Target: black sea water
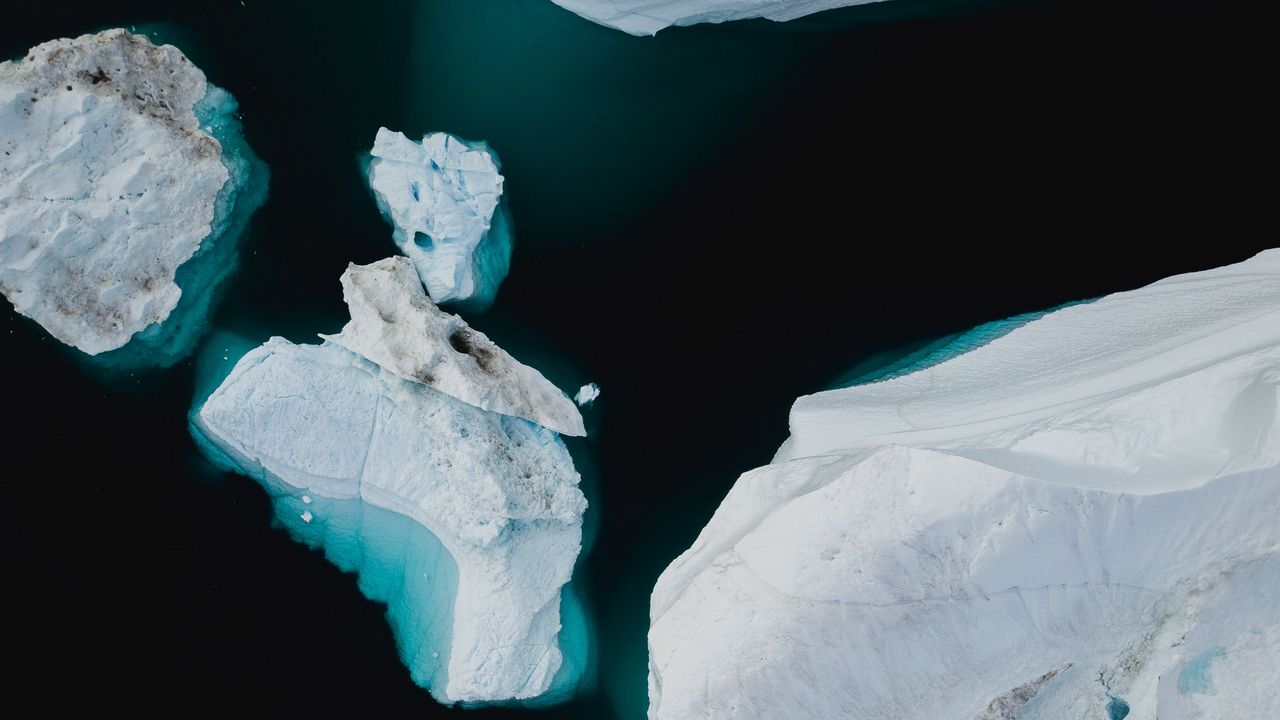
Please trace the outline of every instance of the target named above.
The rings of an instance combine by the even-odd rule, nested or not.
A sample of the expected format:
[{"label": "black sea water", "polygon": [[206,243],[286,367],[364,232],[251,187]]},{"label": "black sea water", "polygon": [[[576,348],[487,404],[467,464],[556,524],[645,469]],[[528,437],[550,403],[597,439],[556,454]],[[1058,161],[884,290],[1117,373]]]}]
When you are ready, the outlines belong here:
[{"label": "black sea water", "polygon": [[242,711],[290,716],[639,718],[645,716],[647,601],[658,573],[692,542],[738,474],[768,461],[785,436],[793,398],[836,384],[855,366],[864,378],[930,341],[979,325],[1242,259],[1268,244],[1252,232],[1264,195],[1235,166],[1257,153],[1262,26],[1208,1],[1144,2],[896,0],[780,24],[759,21],[668,30],[643,39],[591,24],[545,0],[90,2],[48,1],[5,8],[0,53],[13,58],[41,41],[122,25],[176,44],[239,102],[247,141],[271,168],[270,197],[251,221],[240,264],[200,353],[233,357],[274,334],[305,343],[345,321],[338,278],[348,262],[371,262],[394,252],[390,234],[363,182],[359,160],[381,125],[413,135],[437,129],[490,143],[501,156],[516,243],[510,272],[492,309],[467,320],[568,391],[595,380],[604,393],[587,415],[590,438],[569,444],[588,484],[591,545],[574,579],[593,632],[587,684],[573,700],[554,708],[443,708],[409,680],[379,606],[361,596],[353,579],[271,526],[272,508],[254,482],[217,471],[194,449],[185,420],[197,390],[196,361],[105,381],[31,323],[8,311],[3,334],[4,533],[9,561],[5,596],[6,702],[57,711],[82,706],[180,714]]}]

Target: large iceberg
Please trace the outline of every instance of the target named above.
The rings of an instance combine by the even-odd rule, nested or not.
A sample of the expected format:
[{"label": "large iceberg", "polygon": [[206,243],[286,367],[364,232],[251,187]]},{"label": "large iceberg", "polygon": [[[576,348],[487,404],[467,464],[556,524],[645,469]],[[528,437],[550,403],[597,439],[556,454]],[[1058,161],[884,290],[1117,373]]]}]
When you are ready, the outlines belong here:
[{"label": "large iceberg", "polygon": [[[487,411],[429,384],[405,376],[400,368],[360,354],[359,342],[349,349],[330,339],[319,345],[299,345],[277,337],[243,356],[216,390],[192,412],[191,427],[198,442],[218,465],[252,476],[272,494],[279,520],[300,540],[321,548],[336,565],[358,573],[362,592],[385,603],[403,658],[415,680],[443,702],[479,703],[529,699],[570,691],[583,670],[583,617],[566,590],[580,548],[585,501],[569,452],[555,432],[525,419]],[[350,298],[370,295],[360,284],[388,280],[367,268],[353,267],[343,278]],[[427,331],[423,343],[436,341]]]},{"label": "large iceberg", "polygon": [[722,717],[853,718],[1123,718],[1280,717],[1280,618],[1273,601],[1280,592],[1280,421],[1280,249],[1239,264],[1183,276],[1047,314],[960,356],[908,375],[799,398],[791,412],[791,435],[771,464],[742,475],[695,543],[662,574],[651,598],[649,716],[656,718]]},{"label": "large iceberg", "polygon": [[189,352],[201,331],[216,287],[235,265],[235,243],[251,212],[266,198],[266,169],[243,141],[233,97],[206,82],[204,74],[173,46],[152,44],[148,38],[117,29],[38,45],[24,59],[0,64],[0,289],[18,311],[36,321],[58,339],[93,356],[130,346],[110,356],[126,364],[170,364]]},{"label": "large iceberg", "polygon": [[380,128],[374,141],[367,178],[378,205],[394,227],[393,238],[399,248],[415,263],[423,284],[435,302],[459,302],[480,310],[492,303],[508,270],[512,248],[511,224],[503,197],[503,180],[496,155],[484,142],[468,142],[444,132],[429,133],[416,143],[401,133]]},{"label": "large iceberg", "polygon": [[338,335],[325,338],[369,359],[405,379],[426,384],[480,408],[530,420],[567,435],[585,435],[582,416],[571,400],[537,371],[518,362],[479,331],[473,330],[459,317],[440,311],[426,295],[409,260],[398,256],[364,266],[351,265],[342,277],[343,292],[352,318]]},{"label": "large iceberg", "polygon": [[667,27],[760,18],[776,21],[787,21],[826,10],[875,2],[880,0],[551,0],[558,5],[594,22],[635,35],[652,35]]}]

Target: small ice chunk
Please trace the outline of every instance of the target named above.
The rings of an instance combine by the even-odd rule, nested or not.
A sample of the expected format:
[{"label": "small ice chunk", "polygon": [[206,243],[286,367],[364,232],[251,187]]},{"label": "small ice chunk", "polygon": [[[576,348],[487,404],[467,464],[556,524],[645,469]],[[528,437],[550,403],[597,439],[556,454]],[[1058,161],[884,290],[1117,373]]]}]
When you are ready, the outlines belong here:
[{"label": "small ice chunk", "polygon": [[578,406],[584,406],[591,403],[600,396],[600,387],[595,383],[588,383],[580,388],[574,398]]},{"label": "small ice chunk", "polygon": [[308,510],[304,510],[300,516],[304,522],[309,524],[313,518],[313,514]]}]

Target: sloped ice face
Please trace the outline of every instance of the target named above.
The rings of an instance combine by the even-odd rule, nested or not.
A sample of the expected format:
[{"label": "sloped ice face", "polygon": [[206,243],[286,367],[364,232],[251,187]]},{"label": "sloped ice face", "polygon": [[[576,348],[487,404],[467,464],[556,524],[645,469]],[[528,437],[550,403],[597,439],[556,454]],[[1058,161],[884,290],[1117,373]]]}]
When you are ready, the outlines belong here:
[{"label": "sloped ice face", "polygon": [[574,398],[575,402],[580,406],[585,406],[594,402],[600,395],[600,387],[595,383],[589,383],[580,387]]},{"label": "sloped ice face", "polygon": [[235,242],[253,210],[266,198],[266,169],[243,141],[232,96],[206,83],[204,75],[175,48],[118,29],[39,45],[22,60],[0,64],[0,287],[17,311],[33,319],[58,339],[93,356],[117,350],[103,360],[123,365],[170,364],[189,352],[202,329],[217,285],[235,266]]},{"label": "sloped ice face", "polygon": [[511,224],[502,198],[503,180],[495,153],[483,142],[470,143],[447,133],[429,133],[416,143],[401,133],[379,128],[371,154],[368,179],[379,207],[394,226],[393,237],[398,247],[412,260],[428,293],[436,303],[459,302],[479,310],[491,304],[508,270],[512,246]]},{"label": "sloped ice face", "polygon": [[792,435],[771,465],[743,474],[694,545],[663,573],[652,596],[650,639],[650,717],[747,717],[1100,718],[1204,717],[1271,717],[1280,712],[1270,688],[1280,679],[1280,620],[1267,600],[1280,592],[1280,528],[1272,517],[1280,495],[1280,251],[1269,251],[1239,265],[1174,278],[1046,315],[959,357],[910,375],[800,398],[791,413]]},{"label": "sloped ice face", "polygon": [[879,0],[551,0],[557,4],[589,20],[635,35],[652,35],[669,26],[686,26],[701,23],[716,23],[755,18],[763,18],[776,21],[788,21],[825,10],[875,2]]},{"label": "sloped ice face", "polygon": [[439,310],[424,293],[411,263],[398,256],[364,266],[351,265],[342,276],[343,294],[352,318],[339,335],[326,338],[365,357],[407,380],[422,383],[483,409],[527,419],[567,435],[585,435],[582,416],[571,400],[536,370],[522,364],[458,317]]}]

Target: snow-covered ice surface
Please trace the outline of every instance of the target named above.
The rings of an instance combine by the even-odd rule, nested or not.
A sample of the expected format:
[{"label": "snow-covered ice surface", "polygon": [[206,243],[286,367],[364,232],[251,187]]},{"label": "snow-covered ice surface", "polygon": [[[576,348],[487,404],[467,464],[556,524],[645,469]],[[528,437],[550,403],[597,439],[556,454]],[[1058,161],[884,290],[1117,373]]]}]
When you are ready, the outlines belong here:
[{"label": "snow-covered ice surface", "polygon": [[459,301],[479,310],[491,304],[508,270],[512,246],[510,220],[502,198],[504,181],[496,155],[484,142],[468,142],[444,132],[429,133],[416,143],[400,133],[380,128],[375,138],[367,178],[378,205],[394,227],[393,238],[400,249],[414,262],[423,283],[435,303]]},{"label": "snow-covered ice surface", "polygon": [[425,294],[410,261],[400,256],[363,266],[350,265],[342,277],[343,294],[352,317],[339,335],[325,337],[408,380],[424,383],[482,409],[527,419],[566,435],[586,435],[581,414],[568,397],[536,370],[518,362],[483,334],[468,327],[460,317],[439,310]]},{"label": "snow-covered ice surface", "polygon": [[[585,502],[570,454],[556,432],[522,418],[485,410],[416,377],[406,376],[409,361],[432,342],[448,344],[443,327],[466,327],[430,306],[407,259],[349,268],[342,281],[354,316],[383,313],[382,339],[375,343],[372,329],[344,331],[342,338],[360,337],[351,350],[328,338],[322,345],[298,345],[277,337],[245,354],[191,416],[192,435],[217,465],[252,476],[272,494],[278,519],[299,539],[323,550],[338,567],[359,573],[360,588],[368,597],[385,602],[401,653],[415,680],[443,702],[484,703],[518,700],[557,700],[572,692],[585,667],[586,623],[567,586],[580,550]],[[496,375],[489,382],[516,380],[519,375]],[[449,377],[439,364],[429,366],[442,378]]]},{"label": "snow-covered ice surface", "polygon": [[686,26],[701,23],[716,23],[755,18],[763,18],[776,21],[788,21],[825,10],[880,1],[878,0],[551,0],[558,5],[594,22],[635,35],[652,35],[665,28],[673,26]]},{"label": "snow-covered ice surface", "polygon": [[204,75],[177,49],[119,29],[41,44],[21,60],[0,64],[0,289],[19,312],[35,320],[56,338],[93,356],[131,346],[110,358],[120,364],[170,364],[189,352],[202,329],[217,285],[235,266],[235,242],[252,212],[266,197],[266,169],[243,141],[233,97],[206,82]]},{"label": "snow-covered ice surface", "polygon": [[749,717],[1106,718],[1126,704],[1129,718],[1280,717],[1280,618],[1273,601],[1280,589],[1280,422],[1280,251],[1268,251],[1242,264],[1182,276],[1050,313],[964,354],[917,373],[799,398],[791,413],[791,434],[772,464],[743,474],[694,544],[663,573],[652,595],[650,643],[650,717]]}]

